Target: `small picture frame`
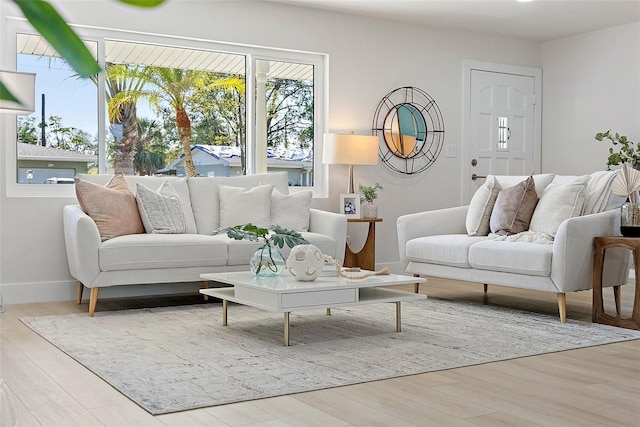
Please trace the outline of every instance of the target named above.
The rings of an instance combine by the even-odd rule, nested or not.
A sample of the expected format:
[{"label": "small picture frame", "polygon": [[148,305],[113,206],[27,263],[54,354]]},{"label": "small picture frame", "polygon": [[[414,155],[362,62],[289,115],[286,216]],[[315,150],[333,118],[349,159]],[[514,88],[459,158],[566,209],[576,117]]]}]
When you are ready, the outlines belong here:
[{"label": "small picture frame", "polygon": [[344,214],[349,218],[360,218],[360,193],[350,193],[348,194],[340,194],[340,213]]}]

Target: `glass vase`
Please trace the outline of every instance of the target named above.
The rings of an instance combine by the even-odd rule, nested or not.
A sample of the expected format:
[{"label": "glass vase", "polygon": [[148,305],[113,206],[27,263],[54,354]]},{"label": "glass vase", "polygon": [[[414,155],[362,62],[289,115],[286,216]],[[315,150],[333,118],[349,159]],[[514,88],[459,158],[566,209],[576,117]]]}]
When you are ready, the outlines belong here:
[{"label": "glass vase", "polygon": [[632,201],[628,198],[621,208],[621,220],[620,231],[623,237],[640,237],[640,203]]},{"label": "glass vase", "polygon": [[286,269],[286,262],[282,254],[277,247],[270,242],[268,242],[256,250],[250,261],[250,271],[259,277],[271,277],[279,275],[282,271]]}]

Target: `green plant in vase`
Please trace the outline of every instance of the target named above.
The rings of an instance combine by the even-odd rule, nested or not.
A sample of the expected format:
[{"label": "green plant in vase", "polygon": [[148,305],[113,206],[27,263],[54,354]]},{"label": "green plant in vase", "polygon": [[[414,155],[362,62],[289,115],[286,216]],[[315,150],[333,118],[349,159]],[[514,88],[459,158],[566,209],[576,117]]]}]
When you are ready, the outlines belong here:
[{"label": "green plant in vase", "polygon": [[611,170],[611,166],[615,166],[621,163],[629,163],[632,167],[636,168],[640,167],[640,143],[634,145],[627,137],[616,132],[613,134],[609,130],[603,133],[597,133],[595,137],[596,140],[601,141],[607,139],[615,146],[620,145],[619,151],[615,152],[613,147],[609,147],[609,156],[607,160],[607,170]]},{"label": "green plant in vase", "polygon": [[250,266],[251,271],[256,275],[266,277],[279,275],[286,267],[286,262],[282,254],[277,248],[283,248],[285,244],[290,248],[299,245],[308,243],[300,233],[276,225],[270,228],[261,228],[250,223],[226,228],[220,232],[226,232],[227,236],[236,240],[249,240],[263,243],[254,254],[251,259]]},{"label": "green plant in vase", "polygon": [[359,190],[362,197],[361,204],[363,205],[362,208],[363,218],[368,219],[373,219],[377,218],[377,206],[373,203],[378,197],[378,192],[384,188],[383,186],[376,182],[373,186],[363,186],[361,183],[359,186]]}]

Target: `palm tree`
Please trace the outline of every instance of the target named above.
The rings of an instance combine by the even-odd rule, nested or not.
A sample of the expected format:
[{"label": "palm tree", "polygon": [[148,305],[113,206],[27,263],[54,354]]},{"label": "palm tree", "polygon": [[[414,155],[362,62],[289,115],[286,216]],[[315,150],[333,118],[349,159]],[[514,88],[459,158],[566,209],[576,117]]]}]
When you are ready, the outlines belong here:
[{"label": "palm tree", "polygon": [[161,101],[169,104],[176,114],[176,122],[179,138],[181,142],[184,156],[185,171],[187,176],[192,177],[197,176],[191,153],[191,140],[192,132],[190,119],[186,110],[190,105],[192,96],[198,88],[202,86],[204,72],[200,71],[171,68],[153,67],[147,67],[148,73],[145,77],[146,82],[150,84],[145,90],[151,103],[159,106]]},{"label": "palm tree", "polygon": [[143,118],[138,119],[138,131],[139,137],[135,149],[134,164],[136,171],[139,175],[152,175],[159,169],[164,166],[165,160],[165,153],[167,148],[163,140],[162,131],[155,120]]},{"label": "palm tree", "polygon": [[121,172],[126,175],[134,175],[134,164],[135,148],[138,143],[137,102],[144,94],[145,75],[148,67],[117,64],[108,64],[106,70],[106,92],[109,120],[112,126],[117,125],[122,125],[122,135],[120,139],[116,138],[114,168],[116,173]]}]

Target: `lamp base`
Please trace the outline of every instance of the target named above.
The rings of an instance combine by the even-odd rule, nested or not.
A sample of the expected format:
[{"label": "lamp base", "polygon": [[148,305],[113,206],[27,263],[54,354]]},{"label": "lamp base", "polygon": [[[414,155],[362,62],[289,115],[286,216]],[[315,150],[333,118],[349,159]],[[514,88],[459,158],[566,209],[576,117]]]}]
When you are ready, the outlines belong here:
[{"label": "lamp base", "polygon": [[354,192],[353,172],[353,165],[351,164],[349,164],[349,171],[348,180],[347,193],[349,194],[353,194]]}]

